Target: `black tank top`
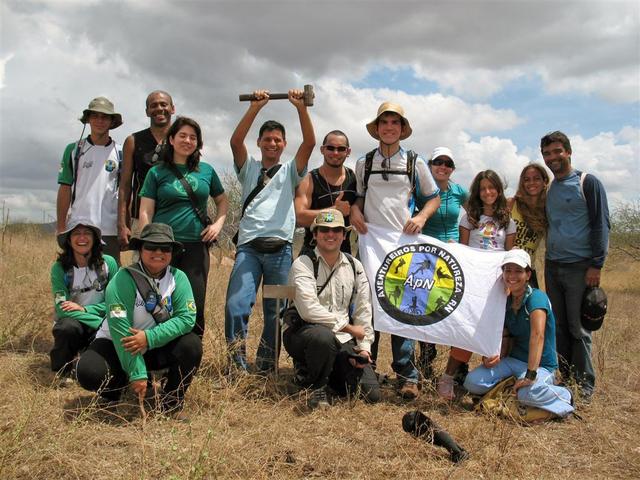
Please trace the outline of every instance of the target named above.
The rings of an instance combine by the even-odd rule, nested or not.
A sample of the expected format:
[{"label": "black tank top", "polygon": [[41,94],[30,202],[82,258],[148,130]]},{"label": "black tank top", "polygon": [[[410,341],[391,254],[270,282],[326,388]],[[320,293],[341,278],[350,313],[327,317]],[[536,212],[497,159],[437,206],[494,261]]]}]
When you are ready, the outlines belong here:
[{"label": "black tank top", "polygon": [[[356,190],[356,178],[354,172],[349,167],[345,167],[345,179],[341,186],[330,185],[320,173],[318,168],[314,169],[310,172],[313,185],[312,199],[310,208],[315,210],[318,209],[332,208],[340,192],[344,192],[342,199],[352,205],[355,203],[357,197]],[[305,235],[303,249],[312,249],[311,243],[313,236],[309,228],[305,228]],[[348,233],[341,246],[341,251],[351,254],[350,239],[350,233]],[[349,217],[345,217],[345,226],[350,226]]]},{"label": "black tank top", "polygon": [[149,127],[147,129],[133,133],[135,146],[133,154],[133,169],[132,192],[132,204],[131,209],[133,218],[138,218],[139,214],[140,200],[138,195],[143,185],[146,176],[148,172],[153,165],[153,160],[156,147],[158,145]]}]

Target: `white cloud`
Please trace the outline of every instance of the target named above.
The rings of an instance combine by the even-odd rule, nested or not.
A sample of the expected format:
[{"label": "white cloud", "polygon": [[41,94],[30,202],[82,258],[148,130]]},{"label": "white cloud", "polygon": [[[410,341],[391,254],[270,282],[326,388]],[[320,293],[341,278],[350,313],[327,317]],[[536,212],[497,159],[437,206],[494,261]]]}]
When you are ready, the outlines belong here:
[{"label": "white cloud", "polygon": [[[437,145],[450,145],[461,159],[455,177],[467,185],[476,170],[489,167],[504,173],[512,186],[522,166],[540,154],[522,148],[509,137],[512,129],[526,124],[528,112],[496,107],[491,100],[500,95],[504,86],[528,78],[540,78],[548,91],[561,95],[597,94],[606,101],[637,102],[640,94],[640,6],[635,2],[605,2],[557,3],[552,10],[537,2],[366,2],[306,2],[306,8],[290,9],[291,2],[273,2],[256,16],[254,2],[183,2],[178,10],[174,2],[109,2],[4,0],[0,5],[3,33],[0,48],[0,195],[26,193],[20,209],[32,203],[34,219],[38,219],[44,203],[53,206],[59,158],[66,144],[76,139],[82,129],[77,119],[91,98],[102,94],[113,100],[125,123],[112,134],[121,143],[127,134],[145,127],[144,100],[148,92],[159,87],[173,93],[178,113],[195,117],[203,125],[206,159],[220,169],[231,169],[228,138],[247,105],[237,103],[237,95],[264,86],[278,91],[306,83],[314,83],[318,95],[312,111],[318,137],[337,127],[349,133],[356,157],[375,145],[364,128],[382,101],[393,98],[404,105],[415,132],[406,144],[426,156]],[[592,159],[586,165],[602,178],[613,197],[628,198],[638,195],[637,188],[627,180],[638,173],[639,150],[638,118],[630,118],[626,126],[597,125],[597,131],[615,133],[576,137],[574,160]],[[389,89],[365,89],[353,87],[371,68],[413,67],[417,76],[439,84],[442,92],[415,94]],[[290,156],[300,139],[295,112],[286,101],[271,103],[256,122],[276,117],[287,124]],[[316,166],[320,160],[317,149],[312,160]],[[250,132],[250,148],[258,131]]]}]

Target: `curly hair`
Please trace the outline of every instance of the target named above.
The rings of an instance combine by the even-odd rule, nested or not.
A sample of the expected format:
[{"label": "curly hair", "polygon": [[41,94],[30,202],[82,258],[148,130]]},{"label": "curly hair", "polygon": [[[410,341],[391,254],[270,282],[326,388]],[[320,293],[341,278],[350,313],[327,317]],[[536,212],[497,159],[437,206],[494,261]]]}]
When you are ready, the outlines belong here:
[{"label": "curly hair", "polygon": [[[90,229],[93,239],[93,244],[87,266],[91,269],[97,272],[103,268],[104,261],[103,254],[103,247],[101,242],[92,229]],[[57,260],[61,265],[65,272],[69,270],[73,267],[78,267],[77,263],[75,259],[73,250],[70,241],[72,231],[67,236],[65,242],[64,247],[58,255]]]},{"label": "curly hair", "polygon": [[[535,163],[529,163],[521,172],[519,180],[518,189],[514,197],[518,210],[522,216],[525,223],[536,233],[540,235],[545,233],[548,225],[545,209],[547,191],[549,186],[550,178],[546,170],[541,164]],[[524,185],[524,178],[528,170],[535,169],[540,175],[544,183],[544,187],[538,197],[534,198],[527,194]]]},{"label": "curly hair", "polygon": [[[198,171],[198,165],[200,160],[203,143],[201,128],[197,122],[191,118],[179,116],[174,122],[169,129],[166,136],[167,139],[175,137],[181,128],[185,126],[189,126],[193,128],[196,134],[197,140],[197,145],[195,150],[187,159],[187,168],[189,172]],[[162,155],[161,159],[164,164],[168,166],[174,164],[174,148],[169,141],[167,142],[162,149]]]},{"label": "curly hair", "polygon": [[480,185],[482,180],[488,179],[498,192],[498,196],[494,205],[493,218],[501,228],[506,229],[509,227],[510,215],[506,198],[504,194],[504,186],[502,181],[496,172],[492,170],[486,170],[478,173],[471,184],[469,197],[465,205],[465,209],[467,212],[467,216],[472,225],[477,226],[484,209],[484,205],[480,197]]}]

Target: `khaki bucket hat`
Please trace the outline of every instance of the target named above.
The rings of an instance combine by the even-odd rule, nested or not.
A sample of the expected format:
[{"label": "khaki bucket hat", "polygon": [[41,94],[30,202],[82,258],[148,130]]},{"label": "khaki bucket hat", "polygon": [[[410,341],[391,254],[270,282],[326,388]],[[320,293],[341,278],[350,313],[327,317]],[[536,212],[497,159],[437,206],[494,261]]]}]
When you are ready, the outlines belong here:
[{"label": "khaki bucket hat", "polygon": [[376,118],[366,125],[367,130],[372,137],[377,140],[380,140],[377,130],[377,122],[381,115],[388,112],[397,113],[404,121],[404,123],[400,137],[400,141],[409,137],[412,133],[412,129],[407,118],[405,116],[404,109],[398,104],[391,102],[384,102],[379,106]]},{"label": "khaki bucket hat", "polygon": [[121,114],[115,112],[113,103],[105,97],[96,97],[89,103],[88,108],[84,110],[82,116],[78,119],[84,124],[88,123],[90,112],[96,112],[106,114],[112,116],[112,121],[110,129],[114,129],[123,124]]},{"label": "khaki bucket hat", "polygon": [[342,227],[347,231],[351,230],[352,226],[345,227],[344,217],[340,211],[336,209],[326,209],[318,213],[311,224],[310,229],[313,233],[316,227],[321,226],[332,227],[330,228],[338,227]]}]

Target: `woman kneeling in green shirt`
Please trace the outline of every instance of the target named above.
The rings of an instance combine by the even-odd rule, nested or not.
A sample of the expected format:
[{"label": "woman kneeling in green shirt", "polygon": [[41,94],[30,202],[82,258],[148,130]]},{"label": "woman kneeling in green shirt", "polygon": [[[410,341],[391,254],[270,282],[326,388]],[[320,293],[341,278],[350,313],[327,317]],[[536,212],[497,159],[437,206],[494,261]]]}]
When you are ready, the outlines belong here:
[{"label": "woman kneeling in green shirt", "polygon": [[52,371],[56,372],[67,381],[73,376],[73,362],[79,352],[86,348],[100,326],[105,314],[105,306],[104,299],[106,286],[118,269],[115,258],[102,254],[101,230],[90,221],[72,218],[66,231],[60,233],[57,239],[61,251],[51,270],[51,281],[55,312],[53,329],[54,345],[50,353]]},{"label": "woman kneeling in green shirt", "polygon": [[107,320],[98,331],[96,338],[80,358],[77,369],[78,380],[85,389],[98,392],[105,400],[116,401],[128,384],[140,399],[146,394],[150,370],[168,369],[161,407],[164,412],[181,412],[183,405],[184,395],[200,364],[202,353],[201,339],[192,330],[195,323],[196,308],[189,280],[182,271],[170,266],[171,258],[183,246],[174,240],[172,229],[166,224],[151,223],[144,227],[139,237],[131,239],[131,247],[138,250],[140,261],[119,271],[107,288],[106,295]]}]

